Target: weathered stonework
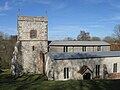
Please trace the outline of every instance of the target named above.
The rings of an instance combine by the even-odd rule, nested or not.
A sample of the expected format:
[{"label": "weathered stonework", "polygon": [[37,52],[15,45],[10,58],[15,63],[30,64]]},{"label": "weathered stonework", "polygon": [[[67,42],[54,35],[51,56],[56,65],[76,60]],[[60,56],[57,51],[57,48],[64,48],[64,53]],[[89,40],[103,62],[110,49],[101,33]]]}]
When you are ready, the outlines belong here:
[{"label": "weathered stonework", "polygon": [[[48,40],[48,24],[47,17],[37,17],[23,16],[18,16],[18,40],[38,40],[39,41],[44,40],[44,41]],[[37,38],[31,39],[30,36],[30,30],[37,30]]]},{"label": "weathered stonework", "polygon": [[[41,17],[35,16],[37,17],[29,16],[18,16],[18,40],[21,44],[18,46],[22,49],[20,49],[21,53],[21,58],[20,62],[22,67],[21,72],[26,73],[31,73],[42,74],[43,72],[43,62],[44,56],[42,57],[42,59],[40,55],[42,51],[43,55],[48,51],[47,49],[48,47],[48,22],[47,17]],[[19,61],[13,59],[13,63],[15,61]],[[18,69],[15,66],[13,67],[16,69]]]},{"label": "weathered stonework", "polygon": [[[25,73],[30,73],[28,72],[33,73],[43,73],[43,67],[40,67],[42,66],[40,65],[44,63],[41,63],[40,56],[40,52],[46,53],[47,52],[48,38],[48,22],[47,17],[37,17],[23,16],[19,16],[18,19],[18,40],[22,41],[21,42],[22,59],[23,61],[23,68]],[[31,38],[30,35],[30,31],[32,30],[36,30],[37,32],[36,38]],[[33,49],[34,46],[34,51]]]},{"label": "weathered stonework", "polygon": [[[111,57],[107,56],[103,57],[87,58],[88,57],[84,58],[76,59],[77,57],[76,55],[76,58],[72,58],[74,57],[74,53],[73,53],[71,58],[67,59],[65,55],[67,53],[61,53],[61,54],[59,53],[55,54],[54,52],[55,56],[53,57],[51,57],[52,53],[48,53],[46,60],[46,76],[48,76],[48,79],[51,80],[72,80],[70,79],[75,80],[82,80],[84,79],[84,75],[88,73],[90,74],[89,79],[120,79],[120,56],[113,56]],[[85,70],[84,74],[79,72],[80,70],[84,65],[88,67],[90,69]],[[64,69],[67,67],[69,69],[67,74],[68,74],[69,77],[68,78],[64,78],[65,73]],[[99,68],[99,75],[96,74],[96,69],[97,71],[96,65],[97,65],[101,66]],[[113,71],[114,65],[116,62],[117,64],[117,71],[115,72]],[[60,57],[57,58],[57,55],[60,54]],[[69,52],[68,56],[68,58],[70,54]],[[62,57],[63,57],[62,59],[58,59]]]}]

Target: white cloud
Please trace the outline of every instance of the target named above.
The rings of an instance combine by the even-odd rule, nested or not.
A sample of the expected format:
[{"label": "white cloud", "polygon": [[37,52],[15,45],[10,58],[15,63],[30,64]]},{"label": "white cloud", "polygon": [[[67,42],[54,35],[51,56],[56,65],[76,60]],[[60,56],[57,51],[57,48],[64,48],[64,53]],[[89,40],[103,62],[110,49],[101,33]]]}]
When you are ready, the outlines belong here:
[{"label": "white cloud", "polygon": [[25,3],[27,3],[25,2],[29,0],[5,0],[5,2],[1,2],[4,4],[0,6],[0,16],[4,16],[7,15],[6,12],[12,10],[12,9],[17,7],[18,8]]},{"label": "white cloud", "polygon": [[13,7],[10,7],[8,2],[4,2],[6,3],[2,6],[0,6],[0,12],[7,11],[11,9]]}]

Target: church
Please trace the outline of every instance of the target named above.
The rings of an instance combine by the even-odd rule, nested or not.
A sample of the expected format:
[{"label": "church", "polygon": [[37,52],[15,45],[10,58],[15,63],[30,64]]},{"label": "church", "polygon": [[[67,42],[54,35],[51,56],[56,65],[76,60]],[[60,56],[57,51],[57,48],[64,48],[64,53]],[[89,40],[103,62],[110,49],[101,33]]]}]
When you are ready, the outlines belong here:
[{"label": "church", "polygon": [[53,41],[49,43],[48,42],[48,20],[47,16],[22,16],[18,15],[18,21],[17,25],[18,33],[18,37],[14,50],[13,55],[14,55],[11,62],[11,67],[12,75],[19,76],[23,75],[24,74],[45,74],[49,81],[50,80],[80,80],[101,79],[120,79],[120,51],[110,51],[110,44],[103,41],[60,41],[62,40],[57,41]]}]

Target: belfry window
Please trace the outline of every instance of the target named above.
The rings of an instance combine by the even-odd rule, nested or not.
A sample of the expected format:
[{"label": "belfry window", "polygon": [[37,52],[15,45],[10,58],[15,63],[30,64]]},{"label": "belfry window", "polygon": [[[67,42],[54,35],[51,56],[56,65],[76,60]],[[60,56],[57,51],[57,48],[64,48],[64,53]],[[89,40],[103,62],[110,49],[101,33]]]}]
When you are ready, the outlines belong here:
[{"label": "belfry window", "polygon": [[37,36],[37,30],[31,30],[30,33],[30,38],[36,38]]}]

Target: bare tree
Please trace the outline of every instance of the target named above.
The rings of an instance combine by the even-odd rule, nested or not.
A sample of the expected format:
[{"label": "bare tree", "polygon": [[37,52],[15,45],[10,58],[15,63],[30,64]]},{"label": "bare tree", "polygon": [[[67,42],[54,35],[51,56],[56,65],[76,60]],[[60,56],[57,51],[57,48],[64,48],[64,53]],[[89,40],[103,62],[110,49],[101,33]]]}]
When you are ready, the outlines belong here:
[{"label": "bare tree", "polygon": [[4,33],[2,32],[0,32],[0,40],[3,40],[4,38]]},{"label": "bare tree", "polygon": [[81,31],[79,32],[81,33],[77,36],[77,40],[82,41],[89,41],[90,39],[89,32]]},{"label": "bare tree", "polygon": [[105,41],[109,43],[114,43],[114,38],[110,36],[107,36],[103,38],[103,41]]},{"label": "bare tree", "polygon": [[115,26],[114,31],[113,37],[114,37],[116,43],[120,43],[120,24],[119,24]]},{"label": "bare tree", "polygon": [[[11,60],[13,55],[13,50],[16,42],[16,36],[14,37],[12,36],[12,38],[9,38],[9,35],[7,34],[5,35],[5,34],[0,32],[0,35],[1,37],[0,37],[0,58],[1,58],[0,64],[1,68],[10,68],[10,63],[11,63]],[[14,39],[15,38],[15,39]]]},{"label": "bare tree", "polygon": [[101,41],[101,38],[95,36],[91,38],[91,41]]},{"label": "bare tree", "polygon": [[4,34],[4,38],[5,40],[9,40],[10,38],[9,34],[5,33]]}]

